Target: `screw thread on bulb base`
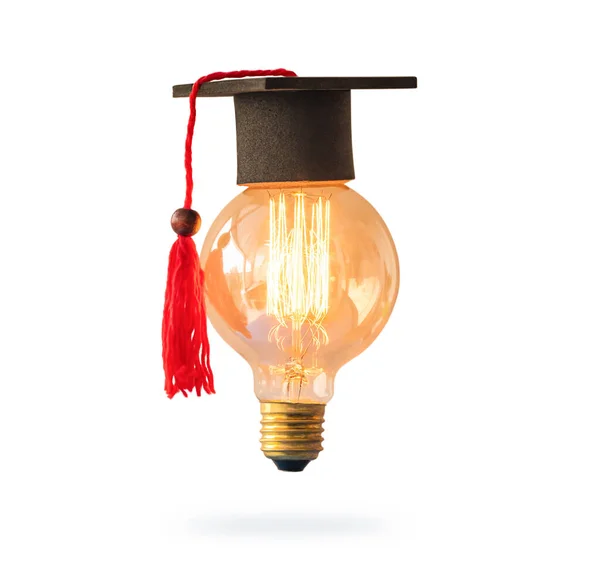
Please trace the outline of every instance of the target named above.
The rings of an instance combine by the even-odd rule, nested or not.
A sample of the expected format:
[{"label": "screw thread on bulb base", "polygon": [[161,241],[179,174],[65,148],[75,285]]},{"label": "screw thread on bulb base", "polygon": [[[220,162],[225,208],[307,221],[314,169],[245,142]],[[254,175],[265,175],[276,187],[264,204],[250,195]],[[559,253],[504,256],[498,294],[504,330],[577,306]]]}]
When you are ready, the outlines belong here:
[{"label": "screw thread on bulb base", "polygon": [[322,449],[322,438],[325,405],[313,403],[261,402],[262,425],[261,432],[261,448],[266,457],[272,460],[280,471],[300,472],[307,466],[309,462],[317,458],[319,453]]}]

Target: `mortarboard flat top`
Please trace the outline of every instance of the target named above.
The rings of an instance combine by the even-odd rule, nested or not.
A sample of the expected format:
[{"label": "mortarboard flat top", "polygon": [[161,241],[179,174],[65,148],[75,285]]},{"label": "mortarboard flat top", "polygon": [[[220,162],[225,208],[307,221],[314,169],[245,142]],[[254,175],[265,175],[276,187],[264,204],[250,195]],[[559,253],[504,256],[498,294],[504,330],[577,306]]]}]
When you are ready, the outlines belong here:
[{"label": "mortarboard flat top", "polygon": [[[266,77],[226,80],[205,83],[199,88],[198,96],[209,97],[232,96],[247,93],[294,91],[334,91],[360,89],[413,89],[417,87],[417,77],[405,76],[407,77]],[[189,97],[192,88],[192,84],[173,85],[173,98]]]}]

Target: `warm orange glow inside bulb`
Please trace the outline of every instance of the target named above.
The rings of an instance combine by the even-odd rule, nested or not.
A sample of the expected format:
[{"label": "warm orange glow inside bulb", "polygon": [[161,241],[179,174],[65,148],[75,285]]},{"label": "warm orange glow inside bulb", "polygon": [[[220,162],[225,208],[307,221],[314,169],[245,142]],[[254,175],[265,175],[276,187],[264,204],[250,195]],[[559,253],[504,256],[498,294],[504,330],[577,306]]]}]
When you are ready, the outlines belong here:
[{"label": "warm orange glow inside bulb", "polygon": [[256,394],[262,402],[327,403],[333,394],[335,374],[342,366],[369,346],[380,332],[389,318],[399,287],[398,259],[390,234],[378,213],[359,195],[341,182],[256,185],[246,190],[227,205],[210,228],[200,257],[205,269],[208,314],[215,328],[231,346],[245,357],[253,368]]}]

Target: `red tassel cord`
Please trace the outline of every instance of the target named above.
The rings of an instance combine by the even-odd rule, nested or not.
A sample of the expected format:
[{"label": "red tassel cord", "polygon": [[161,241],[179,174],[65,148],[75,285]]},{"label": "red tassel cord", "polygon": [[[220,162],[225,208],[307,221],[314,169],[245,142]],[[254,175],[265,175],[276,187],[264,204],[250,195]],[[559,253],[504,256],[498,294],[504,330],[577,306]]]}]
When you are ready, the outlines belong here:
[{"label": "red tassel cord", "polygon": [[198,91],[203,83],[221,79],[270,76],[297,76],[294,72],[284,69],[269,70],[221,72],[209,74],[197,80],[192,87],[189,99],[190,109],[185,148],[186,193],[183,208],[176,211],[171,220],[173,228],[178,236],[170,251],[162,328],[163,364],[165,375],[165,391],[170,399],[180,390],[184,396],[195,389],[198,397],[203,390],[209,394],[215,393],[213,375],[210,363],[210,349],[207,332],[207,324],[204,291],[204,273],[201,268],[196,246],[191,236],[197,232],[200,226],[200,216],[191,209],[193,188],[192,161],[192,142],[196,118],[196,100]]}]

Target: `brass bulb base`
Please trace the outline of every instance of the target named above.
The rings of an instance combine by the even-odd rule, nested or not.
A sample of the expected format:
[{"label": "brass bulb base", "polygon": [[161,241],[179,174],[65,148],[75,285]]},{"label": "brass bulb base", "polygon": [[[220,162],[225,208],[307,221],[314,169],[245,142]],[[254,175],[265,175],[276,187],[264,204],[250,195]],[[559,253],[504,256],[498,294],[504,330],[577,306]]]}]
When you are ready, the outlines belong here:
[{"label": "brass bulb base", "polygon": [[261,448],[266,457],[272,460],[280,471],[300,472],[307,466],[309,462],[317,458],[319,453],[322,449],[322,438],[325,404],[278,402],[261,402],[261,435]]}]

